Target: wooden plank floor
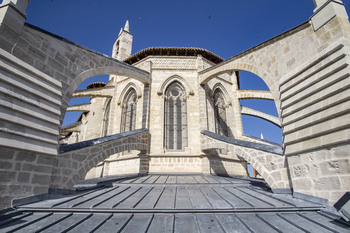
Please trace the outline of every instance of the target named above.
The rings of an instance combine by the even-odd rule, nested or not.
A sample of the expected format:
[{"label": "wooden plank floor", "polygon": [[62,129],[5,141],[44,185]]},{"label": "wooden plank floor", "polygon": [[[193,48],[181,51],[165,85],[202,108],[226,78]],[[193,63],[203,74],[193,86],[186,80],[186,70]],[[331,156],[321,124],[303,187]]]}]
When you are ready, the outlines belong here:
[{"label": "wooden plank floor", "polygon": [[274,194],[260,187],[254,186],[248,180],[214,176],[194,175],[151,175],[112,181],[109,186],[86,191],[81,191],[75,194],[19,206],[17,212],[12,216],[0,218],[0,232],[113,232],[269,232],[350,232],[349,226],[343,224],[321,211],[324,207],[317,204],[292,198],[291,196]]}]

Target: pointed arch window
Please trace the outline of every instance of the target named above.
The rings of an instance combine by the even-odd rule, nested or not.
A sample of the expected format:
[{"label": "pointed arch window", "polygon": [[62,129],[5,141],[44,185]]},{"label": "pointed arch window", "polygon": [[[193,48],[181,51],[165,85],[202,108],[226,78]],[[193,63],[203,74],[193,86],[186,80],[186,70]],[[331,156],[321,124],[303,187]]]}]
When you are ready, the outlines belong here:
[{"label": "pointed arch window", "polygon": [[135,89],[131,88],[127,93],[124,98],[123,105],[122,103],[122,107],[121,128],[121,132],[131,131],[135,129],[136,118],[137,96]]},{"label": "pointed arch window", "polygon": [[107,101],[105,110],[103,118],[103,126],[102,137],[107,136],[108,132],[109,121],[110,109],[110,105],[111,101],[110,97]]},{"label": "pointed arch window", "polygon": [[217,88],[214,92],[214,96],[213,97],[214,101],[214,105],[215,125],[215,131],[216,133],[221,135],[228,136],[228,129],[226,117],[226,111],[225,102],[223,96],[223,94],[221,90]]},{"label": "pointed arch window", "polygon": [[186,94],[184,89],[182,85],[177,82],[172,82],[166,90],[165,95],[164,114],[165,118],[164,125],[164,145],[167,150],[183,150],[187,145],[188,138],[187,137],[187,113]]}]

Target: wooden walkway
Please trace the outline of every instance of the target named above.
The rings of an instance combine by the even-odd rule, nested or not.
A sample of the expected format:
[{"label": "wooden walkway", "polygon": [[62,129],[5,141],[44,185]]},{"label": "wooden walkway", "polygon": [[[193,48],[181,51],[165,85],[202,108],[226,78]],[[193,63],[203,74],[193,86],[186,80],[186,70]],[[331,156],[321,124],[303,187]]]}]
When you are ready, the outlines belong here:
[{"label": "wooden walkway", "polygon": [[108,183],[110,187],[103,187],[62,197],[24,205],[18,207],[17,211],[10,212],[0,217],[0,232],[33,232],[37,231],[50,232],[205,232],[344,232],[349,232],[349,226],[336,219],[335,216],[326,213],[322,205],[300,200],[287,195],[274,194],[261,187],[255,186],[248,180],[215,176],[193,175],[150,175],[135,178],[123,179]]}]

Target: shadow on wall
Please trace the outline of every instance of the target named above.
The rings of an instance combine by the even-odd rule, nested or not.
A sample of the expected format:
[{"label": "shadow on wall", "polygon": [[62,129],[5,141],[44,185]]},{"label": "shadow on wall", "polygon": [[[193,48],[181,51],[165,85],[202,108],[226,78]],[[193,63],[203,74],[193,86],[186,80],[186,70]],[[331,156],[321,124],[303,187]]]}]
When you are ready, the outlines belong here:
[{"label": "shadow on wall", "polygon": [[[224,176],[236,176],[249,177],[248,172],[248,170],[246,170],[246,174],[241,174],[241,172],[237,170],[232,170],[228,171],[227,168],[224,163],[226,161],[231,163],[235,163],[235,161],[227,159],[227,160],[221,157],[219,157],[219,154],[225,154],[226,152],[225,150],[217,149],[209,152],[210,156],[209,154],[208,158],[210,166],[210,173],[212,174]],[[242,161],[236,161],[237,164],[241,164]]]}]

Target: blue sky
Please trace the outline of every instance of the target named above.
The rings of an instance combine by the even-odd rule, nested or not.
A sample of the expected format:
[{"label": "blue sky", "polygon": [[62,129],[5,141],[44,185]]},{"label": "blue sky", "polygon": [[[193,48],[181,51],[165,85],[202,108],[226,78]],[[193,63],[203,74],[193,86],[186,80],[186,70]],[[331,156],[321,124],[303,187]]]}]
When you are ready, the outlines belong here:
[{"label": "blue sky", "polygon": [[[27,9],[27,22],[79,44],[111,56],[112,46],[119,32],[120,28],[124,26],[126,20],[130,20],[130,30],[134,37],[132,54],[148,47],[195,47],[204,48],[226,59],[235,55],[288,30],[306,21],[312,16],[314,7],[312,0],[203,0],[110,0],[47,0],[43,1],[32,0]],[[265,139],[281,143],[281,134],[278,128],[251,117],[243,117],[245,133],[259,137],[262,132]],[[264,107],[259,110],[275,115],[277,114],[272,101],[242,101],[241,103],[249,107]],[[265,89],[264,83],[252,75],[244,74],[242,78],[242,87],[249,89]],[[65,120],[64,125],[75,121],[77,116],[73,114],[69,119]],[[72,104],[89,100],[72,100]],[[343,0],[348,9],[350,4],[349,0]],[[106,77],[96,77],[93,81],[106,79]],[[86,87],[86,81],[80,88]]]}]

